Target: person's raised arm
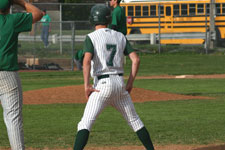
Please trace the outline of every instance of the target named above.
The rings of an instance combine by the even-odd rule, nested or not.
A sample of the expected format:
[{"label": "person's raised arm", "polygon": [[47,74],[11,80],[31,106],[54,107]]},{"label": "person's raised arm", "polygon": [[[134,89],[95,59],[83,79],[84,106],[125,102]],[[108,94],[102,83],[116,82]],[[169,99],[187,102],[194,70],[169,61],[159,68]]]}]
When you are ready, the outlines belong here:
[{"label": "person's raised arm", "polygon": [[13,0],[13,3],[19,5],[25,9],[28,13],[32,13],[33,21],[33,23],[35,23],[40,20],[43,16],[43,13],[40,9],[29,3],[24,0]]},{"label": "person's raised arm", "polygon": [[140,60],[138,55],[134,52],[133,52],[129,54],[129,56],[132,62],[131,70],[128,81],[127,80],[126,90],[130,93],[133,87],[133,83],[137,74],[139,68]]}]

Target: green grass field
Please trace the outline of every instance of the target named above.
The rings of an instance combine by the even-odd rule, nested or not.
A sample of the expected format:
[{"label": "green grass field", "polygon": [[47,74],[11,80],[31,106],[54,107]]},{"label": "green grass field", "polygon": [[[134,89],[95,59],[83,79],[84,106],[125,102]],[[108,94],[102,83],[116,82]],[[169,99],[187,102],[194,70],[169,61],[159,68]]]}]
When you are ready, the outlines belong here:
[{"label": "green grass field", "polygon": [[[225,139],[225,127],[224,129],[225,119],[224,115],[225,113],[225,79],[144,79],[135,81],[134,86],[136,87],[172,93],[191,95],[211,96],[215,98],[211,100],[188,100],[172,101],[154,102],[136,103],[135,107],[139,115],[150,132],[154,144],[159,145],[175,144],[192,145],[196,145],[217,144],[224,143]],[[23,113],[24,119],[25,142],[27,147],[32,147],[41,148],[45,147],[54,148],[65,148],[73,146],[77,124],[81,119],[85,104],[52,104],[50,105],[24,105]],[[141,65],[139,75],[156,75],[167,74],[171,75],[194,74],[220,74],[225,73],[225,55],[178,54],[178,55],[167,54],[161,55],[141,55]],[[136,135],[128,126],[120,114],[112,108],[106,108],[96,121],[91,132],[88,144],[90,146],[100,146],[141,145]],[[24,72],[20,73],[24,91],[51,87],[55,87],[71,85],[78,85],[83,83],[81,72],[66,72],[38,72],[28,73]],[[0,117],[0,147],[9,147],[6,130],[2,117]],[[125,68],[125,75],[128,75],[128,70],[131,62],[127,61]],[[0,109],[0,114],[2,114],[2,109]]]}]

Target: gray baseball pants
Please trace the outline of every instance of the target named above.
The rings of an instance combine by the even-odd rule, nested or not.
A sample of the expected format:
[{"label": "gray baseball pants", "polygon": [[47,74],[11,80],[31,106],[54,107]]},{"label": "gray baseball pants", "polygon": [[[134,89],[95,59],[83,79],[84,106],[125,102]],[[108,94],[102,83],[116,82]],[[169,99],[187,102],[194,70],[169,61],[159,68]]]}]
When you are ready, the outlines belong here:
[{"label": "gray baseball pants", "polygon": [[0,100],[2,105],[3,111],[4,121],[7,128],[7,131],[9,140],[11,147],[12,150],[23,150],[25,149],[24,142],[23,125],[22,112],[22,99],[23,101],[22,94],[22,89],[20,79],[18,73],[13,71],[0,71]]}]

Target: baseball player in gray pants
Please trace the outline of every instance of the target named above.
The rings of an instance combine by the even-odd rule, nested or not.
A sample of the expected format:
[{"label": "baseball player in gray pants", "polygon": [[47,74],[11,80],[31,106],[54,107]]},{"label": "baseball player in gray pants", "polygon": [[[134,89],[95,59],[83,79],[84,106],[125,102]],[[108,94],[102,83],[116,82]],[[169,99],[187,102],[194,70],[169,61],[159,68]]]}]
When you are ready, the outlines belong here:
[{"label": "baseball player in gray pants", "polygon": [[[32,27],[32,23],[39,21],[43,15],[39,9],[23,0],[0,0],[0,98],[3,109],[4,122],[5,122],[7,128],[8,136],[10,144],[12,150],[25,150],[24,141],[23,129],[22,116],[22,90],[20,81],[19,76],[17,72],[19,68],[18,67],[17,51],[18,49],[18,36],[20,32],[31,31]],[[28,13],[21,13],[9,14],[10,7],[13,3],[19,5],[25,9]]]},{"label": "baseball player in gray pants", "polygon": [[[74,150],[83,150],[88,140],[90,130],[96,119],[101,112],[106,106],[111,105],[121,113],[128,123],[135,133],[136,132],[140,140],[143,144],[147,150],[154,150],[154,148],[148,132],[143,123],[140,119],[136,112],[129,93],[131,92],[133,86],[133,82],[135,78],[138,71],[140,61],[138,55],[134,51],[125,36],[121,33],[108,28],[107,27],[111,20],[111,10],[104,5],[95,5],[91,10],[90,22],[95,26],[95,31],[87,35],[85,41],[84,48],[83,73],[84,77],[84,81],[85,95],[88,100],[84,112],[83,116],[81,120],[78,124],[78,131],[75,142]],[[128,55],[132,62],[132,65],[130,75],[127,83],[125,86],[123,75],[124,71],[123,66],[124,55]],[[94,86],[91,86],[90,81],[90,71],[92,76],[94,79]]]}]

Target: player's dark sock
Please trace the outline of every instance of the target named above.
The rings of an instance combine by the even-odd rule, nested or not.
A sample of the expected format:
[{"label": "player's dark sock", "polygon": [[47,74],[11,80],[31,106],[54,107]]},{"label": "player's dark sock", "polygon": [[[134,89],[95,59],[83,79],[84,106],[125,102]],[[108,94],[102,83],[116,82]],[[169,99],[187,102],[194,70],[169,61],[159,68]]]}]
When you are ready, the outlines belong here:
[{"label": "player's dark sock", "polygon": [[149,134],[146,128],[144,127],[142,128],[136,132],[140,140],[147,150],[154,150],[154,146],[153,145]]},{"label": "player's dark sock", "polygon": [[83,149],[87,143],[89,135],[89,131],[85,129],[78,131],[78,133],[77,133],[75,142],[74,146],[74,150],[83,150]]}]

